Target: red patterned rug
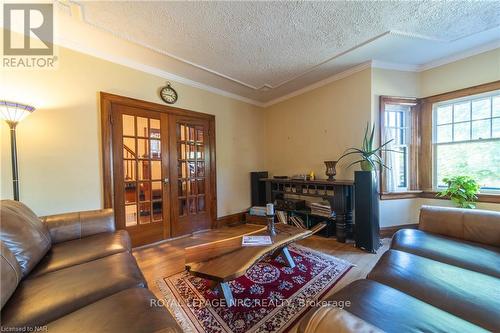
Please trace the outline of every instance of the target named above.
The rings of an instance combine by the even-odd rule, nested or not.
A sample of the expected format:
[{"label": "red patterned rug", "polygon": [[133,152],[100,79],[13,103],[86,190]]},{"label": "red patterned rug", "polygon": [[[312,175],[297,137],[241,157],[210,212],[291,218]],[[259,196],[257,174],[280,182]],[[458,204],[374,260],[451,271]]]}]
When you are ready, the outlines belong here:
[{"label": "red patterned rug", "polygon": [[269,258],[255,265],[244,275],[231,282],[230,286],[236,304],[228,308],[216,289],[210,289],[210,281],[192,276],[186,271],[156,282],[164,296],[165,304],[174,315],[184,331],[199,332],[287,332],[311,306],[317,306],[321,297],[327,293],[351,268],[352,264],[340,259],[297,245],[293,245],[288,248],[297,266],[292,269],[287,267],[281,257],[273,259]]}]

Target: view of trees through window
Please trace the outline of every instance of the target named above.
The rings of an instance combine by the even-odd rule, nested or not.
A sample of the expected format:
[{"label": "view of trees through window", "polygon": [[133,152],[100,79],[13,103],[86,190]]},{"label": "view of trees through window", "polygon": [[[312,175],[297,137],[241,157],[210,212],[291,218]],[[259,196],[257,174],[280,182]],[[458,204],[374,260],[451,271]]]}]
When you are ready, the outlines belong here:
[{"label": "view of trees through window", "polygon": [[500,90],[486,95],[474,96],[456,101],[443,102],[435,105],[434,120],[434,144],[435,185],[444,186],[442,178],[460,175],[467,175],[473,177],[485,189],[500,190]]}]

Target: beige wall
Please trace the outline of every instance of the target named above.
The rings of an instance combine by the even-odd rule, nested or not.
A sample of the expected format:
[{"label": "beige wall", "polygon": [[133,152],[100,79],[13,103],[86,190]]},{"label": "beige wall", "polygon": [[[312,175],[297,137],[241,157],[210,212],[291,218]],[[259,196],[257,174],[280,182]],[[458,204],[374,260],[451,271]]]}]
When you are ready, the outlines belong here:
[{"label": "beige wall", "polygon": [[420,97],[425,97],[456,90],[498,80],[500,80],[500,48],[482,53],[472,57],[467,58],[419,73],[419,86]]},{"label": "beige wall", "polygon": [[[374,68],[368,69],[277,104],[266,109],[266,121],[268,149],[267,168],[272,174],[288,175],[313,171],[321,178],[325,178],[323,161],[329,159],[337,159],[347,147],[360,146],[366,121],[371,121],[378,125],[379,103],[380,95],[411,97],[423,97],[493,81],[500,79],[500,49],[498,49],[422,72],[409,72]],[[381,200],[380,214],[382,227],[387,226],[418,222],[418,211],[422,204],[447,205],[448,201],[427,199],[406,199],[402,200]],[[353,171],[357,168],[345,169],[345,164],[338,167],[339,178],[353,178]],[[490,204],[479,204],[478,208],[500,210],[500,205]]]},{"label": "beige wall", "polygon": [[[266,109],[267,151],[267,169],[274,175],[290,175],[314,171],[318,178],[325,178],[325,170],[324,161],[338,159],[347,147],[356,147],[361,144],[366,123],[370,121],[371,103],[371,69],[366,69],[350,76],[272,106]],[[338,179],[347,178],[353,178],[353,172],[342,167],[338,167]]]},{"label": "beige wall", "polygon": [[[25,202],[40,215],[79,210],[94,209],[102,207],[102,183],[100,137],[99,90],[154,102],[162,103],[157,94],[157,89],[165,84],[165,79],[63,48],[59,49],[59,69],[48,70],[2,71],[0,99],[12,100],[34,105],[38,109],[18,125],[18,145],[21,200]],[[249,172],[263,168],[265,157],[263,153],[264,137],[258,134],[261,130],[264,117],[263,110],[248,104],[202,90],[173,82],[180,97],[175,106],[216,115],[217,174],[218,182],[218,215],[223,216],[247,209],[250,203]],[[9,136],[8,128],[2,121],[1,130],[1,198],[12,198],[11,180]]]},{"label": "beige wall", "polygon": [[[360,146],[366,122],[378,120],[378,97],[382,95],[405,96],[427,96],[500,79],[500,48],[480,55],[419,73],[377,69],[367,69],[264,109],[202,90],[173,82],[181,98],[175,106],[216,115],[218,191],[218,215],[222,216],[242,211],[250,205],[248,172],[258,170],[268,170],[275,175],[289,175],[314,171],[320,179],[325,177],[323,161],[338,158],[347,147]],[[165,83],[165,79],[60,47],[58,70],[49,71],[5,71],[1,73],[1,98],[36,105],[37,111],[18,126],[18,145],[21,185],[21,198],[40,215],[77,210],[94,209],[102,206],[102,186],[100,137],[99,90],[159,103],[157,89]],[[440,200],[406,200],[384,201],[381,206],[382,226],[415,222],[421,203],[442,204]],[[0,136],[1,156],[0,198],[10,198],[12,194],[8,127],[2,123]],[[344,163],[338,167],[338,178],[352,178],[355,167],[346,170]],[[479,205],[488,209],[500,209],[500,205]]]}]

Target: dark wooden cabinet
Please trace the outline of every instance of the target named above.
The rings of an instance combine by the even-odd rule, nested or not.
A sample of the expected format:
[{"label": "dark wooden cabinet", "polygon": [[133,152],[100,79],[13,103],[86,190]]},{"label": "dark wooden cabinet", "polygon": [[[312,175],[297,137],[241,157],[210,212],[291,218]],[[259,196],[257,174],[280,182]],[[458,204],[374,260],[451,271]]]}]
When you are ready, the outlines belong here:
[{"label": "dark wooden cabinet", "polygon": [[299,210],[290,210],[289,213],[302,215],[305,217],[306,227],[310,228],[318,222],[327,220],[326,236],[335,235],[340,242],[345,242],[347,238],[352,237],[353,232],[352,228],[353,222],[353,191],[354,183],[350,180],[337,180],[333,181],[323,180],[304,180],[284,179],[268,178],[260,180],[266,182],[266,200],[268,203],[273,202],[277,199],[282,199],[288,197],[304,197],[319,198],[329,202],[332,212],[332,217],[316,216],[309,209]]}]

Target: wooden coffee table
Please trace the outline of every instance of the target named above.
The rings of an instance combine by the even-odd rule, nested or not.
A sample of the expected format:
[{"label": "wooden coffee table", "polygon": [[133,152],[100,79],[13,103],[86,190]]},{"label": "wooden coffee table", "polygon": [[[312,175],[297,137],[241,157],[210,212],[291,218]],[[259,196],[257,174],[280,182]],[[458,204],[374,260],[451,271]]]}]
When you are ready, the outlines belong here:
[{"label": "wooden coffee table", "polygon": [[[234,305],[234,300],[228,282],[233,280],[245,274],[247,270],[267,256],[275,257],[281,256],[289,267],[294,268],[295,264],[287,246],[292,243],[305,238],[317,232],[325,227],[327,223],[320,223],[313,228],[309,230],[299,228],[283,224],[276,224],[276,236],[272,238],[273,242],[271,245],[257,246],[242,246],[242,236],[186,248],[186,268],[192,275],[211,280],[213,284],[213,288],[218,288],[220,293],[224,298],[228,306]],[[266,227],[261,228],[263,229],[251,234],[254,235],[268,235]]]}]

